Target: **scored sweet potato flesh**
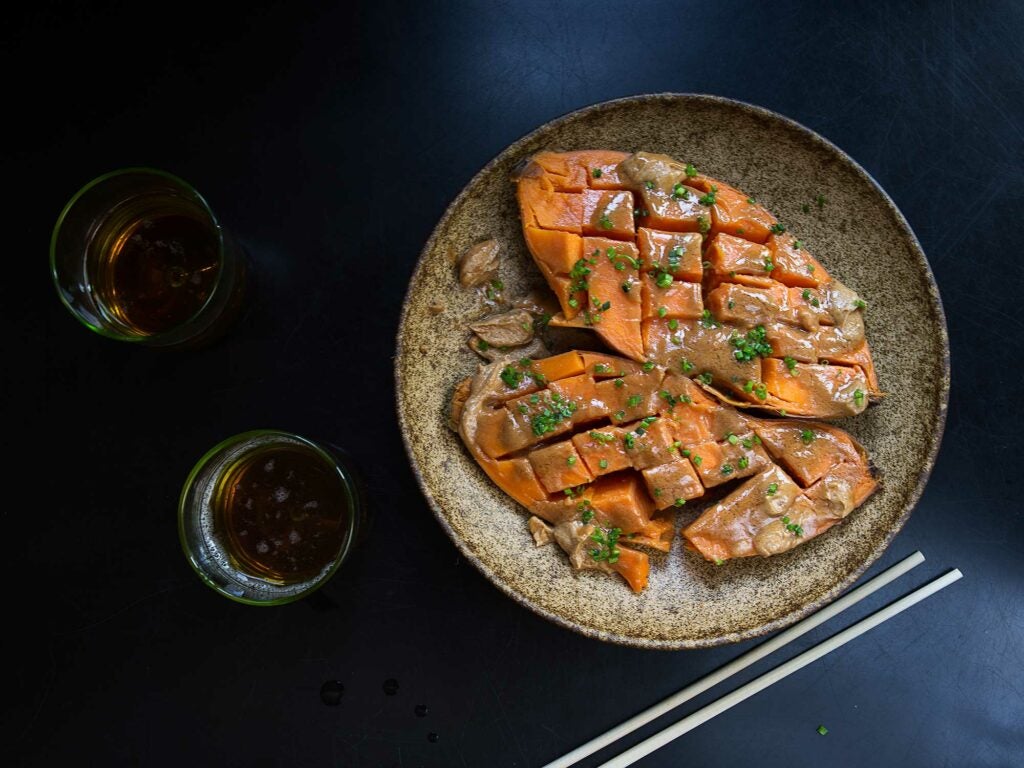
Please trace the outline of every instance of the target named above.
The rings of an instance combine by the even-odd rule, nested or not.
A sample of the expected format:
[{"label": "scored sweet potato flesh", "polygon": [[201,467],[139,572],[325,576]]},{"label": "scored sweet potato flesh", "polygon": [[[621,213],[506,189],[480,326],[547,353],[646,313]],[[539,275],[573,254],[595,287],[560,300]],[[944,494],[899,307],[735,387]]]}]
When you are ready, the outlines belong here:
[{"label": "scored sweet potato flesh", "polygon": [[864,303],[857,294],[833,278],[799,240],[748,194],[663,155],[594,150],[536,154],[517,178],[517,193],[526,245],[562,307],[551,325],[590,328],[617,352],[639,362],[650,361],[701,380],[741,406],[760,407],[784,415],[829,418],[858,414],[880,393],[863,322]]},{"label": "scored sweet potato flesh", "polygon": [[830,528],[863,502],[877,487],[864,450],[844,431],[821,422],[755,418],[716,400],[680,371],[605,354],[573,351],[541,360],[505,360],[482,367],[476,376],[459,387],[453,402],[453,418],[467,447],[494,483],[551,527],[577,567],[596,567],[619,574],[638,592],[648,583],[649,557],[637,547],[668,552],[674,532],[671,513],[693,500],[711,501],[683,531],[687,546],[716,563],[733,558],[782,553]]}]

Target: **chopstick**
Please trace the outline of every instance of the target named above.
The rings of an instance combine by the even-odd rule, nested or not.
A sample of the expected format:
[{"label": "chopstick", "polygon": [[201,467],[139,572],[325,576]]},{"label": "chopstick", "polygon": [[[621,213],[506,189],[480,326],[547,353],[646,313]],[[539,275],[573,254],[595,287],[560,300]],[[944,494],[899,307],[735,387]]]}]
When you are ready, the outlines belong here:
[{"label": "chopstick", "polygon": [[958,569],[954,569],[799,655],[686,717],[658,733],[639,743],[612,759],[602,764],[599,768],[624,768],[748,698],[845,644],[961,578],[962,574]]},{"label": "chopstick", "polygon": [[715,671],[611,729],[547,764],[544,768],[565,768],[621,738],[739,672],[850,607],[914,568],[925,560],[921,552],[917,551],[834,602]]}]

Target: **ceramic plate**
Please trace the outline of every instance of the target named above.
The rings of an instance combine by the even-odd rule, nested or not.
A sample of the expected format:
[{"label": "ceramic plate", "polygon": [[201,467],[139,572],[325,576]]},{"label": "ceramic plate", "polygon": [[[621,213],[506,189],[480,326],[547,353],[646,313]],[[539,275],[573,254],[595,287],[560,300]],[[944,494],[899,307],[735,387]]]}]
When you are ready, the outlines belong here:
[{"label": "ceramic plate", "polygon": [[[628,98],[591,106],[550,122],[508,147],[472,179],[443,215],[422,253],[410,282],[401,317],[395,363],[398,417],[411,464],[432,510],[461,553],[506,594],[546,618],[591,637],[641,647],[668,649],[699,648],[742,640],[786,626],[834,599],[879,557],[908,518],[933,465],[944,423],[949,381],[947,333],[939,293],[919,243],[891,199],[865,171],[839,149],[805,127],[765,109],[712,96],[661,94]],[[788,553],[767,559],[747,558],[716,567],[684,549],[679,538],[668,556],[653,556],[648,590],[636,596],[621,579],[594,572],[574,574],[557,546],[533,547],[523,510],[487,479],[446,424],[447,404],[455,383],[474,371],[479,361],[467,348],[466,322],[485,312],[475,292],[460,290],[454,265],[458,255],[475,242],[496,237],[503,245],[502,277],[509,297],[543,284],[523,243],[511,175],[521,160],[538,151],[590,148],[666,153],[750,193],[790,227],[833,276],[857,290],[868,301],[866,324],[885,400],[862,415],[839,423],[866,446],[882,476],[882,489],[837,527]],[[445,306],[439,315],[429,309],[436,302]],[[821,208],[814,202],[819,194],[827,201]],[[681,512],[681,522],[695,515]]]}]

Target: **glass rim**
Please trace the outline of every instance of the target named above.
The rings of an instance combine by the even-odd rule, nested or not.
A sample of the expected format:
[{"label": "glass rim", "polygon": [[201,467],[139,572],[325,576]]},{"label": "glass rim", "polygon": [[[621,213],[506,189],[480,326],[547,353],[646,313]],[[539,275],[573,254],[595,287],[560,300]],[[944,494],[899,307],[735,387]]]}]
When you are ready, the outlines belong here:
[{"label": "glass rim", "polygon": [[179,538],[185,558],[193,570],[205,584],[219,594],[239,603],[256,606],[272,606],[290,603],[308,596],[328,582],[346,558],[353,545],[355,520],[358,514],[356,509],[351,517],[346,539],[335,560],[308,589],[271,600],[258,600],[232,594],[224,590],[197,566],[186,538],[185,523],[189,511],[186,507],[187,498],[194,486],[197,475],[218,453],[235,444],[254,438],[268,436],[285,437],[298,442],[312,450],[333,467],[353,507],[360,503],[350,486],[351,480],[339,459],[314,441],[292,432],[276,429],[255,429],[233,435],[222,440],[205,452],[194,465],[187,476],[180,495],[178,505],[178,528]]},{"label": "glass rim", "polygon": [[49,252],[50,273],[61,302],[74,318],[91,331],[114,340],[141,343],[157,341],[171,337],[177,329],[193,322],[204,312],[216,296],[225,272],[223,268],[219,269],[213,286],[205,302],[187,319],[172,329],[148,335],[134,336],[115,332],[87,320],[68,302],[59,278],[56,255],[58,237],[65,219],[73,207],[88,191],[110,179],[132,173],[159,176],[182,186],[192,194],[210,219],[217,236],[218,258],[222,268],[225,252],[224,233],[218,218],[203,195],[191,184],[175,174],[148,166],[130,166],[112,170],[95,177],[85,184],[67,201],[57,218],[51,234]]}]

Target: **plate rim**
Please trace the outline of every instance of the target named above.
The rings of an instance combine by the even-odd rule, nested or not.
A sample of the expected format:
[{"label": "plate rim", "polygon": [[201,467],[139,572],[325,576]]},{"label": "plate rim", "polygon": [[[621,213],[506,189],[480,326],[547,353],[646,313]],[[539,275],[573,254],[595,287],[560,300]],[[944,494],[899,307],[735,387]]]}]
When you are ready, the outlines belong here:
[{"label": "plate rim", "polygon": [[[517,603],[555,624],[585,636],[623,646],[659,650],[689,650],[717,647],[763,636],[787,627],[829,604],[858,580],[888,549],[896,535],[902,530],[921,497],[933,470],[945,431],[950,388],[950,352],[947,320],[938,286],[925,252],[905,216],[875,178],[845,151],[812,129],[793,119],[767,108],[723,96],[701,93],[659,92],[637,94],[598,102],[566,112],[541,124],[503,148],[475,173],[445,209],[420,252],[406,286],[397,329],[394,361],[395,405],[404,451],[421,491],[436,519],[462,555],[492,584]],[[760,626],[695,640],[670,640],[632,636],[599,629],[572,621],[536,603],[513,589],[479,558],[451,525],[427,484],[415,458],[409,435],[411,431],[402,407],[401,396],[404,384],[402,365],[405,355],[402,332],[408,318],[412,288],[422,273],[426,258],[433,250],[440,233],[472,187],[506,157],[544,132],[589,113],[604,111],[626,104],[650,101],[694,101],[726,106],[766,119],[780,121],[812,142],[834,153],[874,188],[891,213],[899,229],[908,240],[915,259],[923,269],[928,296],[939,321],[941,354],[936,433],[916,482],[897,518],[884,539],[863,562],[817,598]]]}]

